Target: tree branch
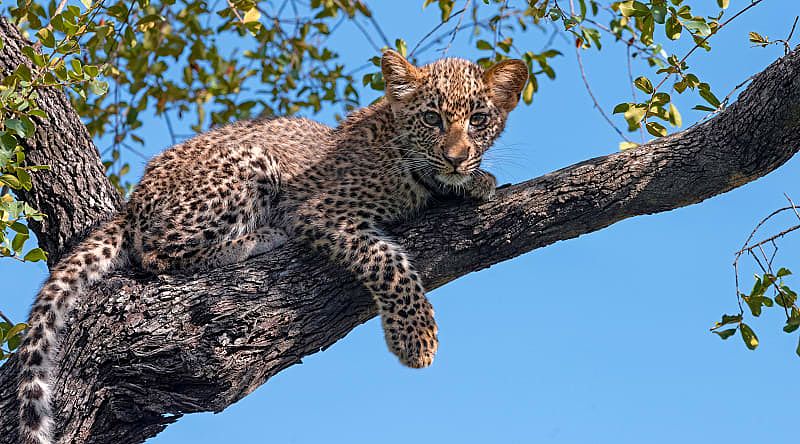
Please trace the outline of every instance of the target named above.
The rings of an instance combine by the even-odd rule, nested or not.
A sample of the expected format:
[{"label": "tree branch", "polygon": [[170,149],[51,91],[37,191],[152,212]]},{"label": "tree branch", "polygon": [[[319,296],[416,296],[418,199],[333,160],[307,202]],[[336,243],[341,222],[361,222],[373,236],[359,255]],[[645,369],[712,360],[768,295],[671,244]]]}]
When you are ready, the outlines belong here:
[{"label": "tree branch", "polygon": [[[372,302],[363,289],[343,272],[294,242],[272,253],[238,265],[193,276],[146,276],[127,269],[112,276],[79,304],[61,348],[59,372],[54,387],[54,406],[63,442],[110,443],[138,443],[152,436],[187,412],[220,411],[251,392],[270,377],[344,337],[349,331],[377,314]],[[592,159],[520,184],[503,188],[495,201],[481,205],[468,202],[443,203],[416,219],[391,228],[399,241],[410,253],[430,290],[459,277],[544,246],[595,231],[632,216],[655,213],[693,204],[750,182],[781,166],[800,149],[800,50],[796,50],[757,75],[738,101],[714,118],[688,130],[627,151]],[[14,383],[18,363],[13,358],[0,371],[0,412],[16,411]],[[16,443],[16,416],[0,416],[0,443]]]}]

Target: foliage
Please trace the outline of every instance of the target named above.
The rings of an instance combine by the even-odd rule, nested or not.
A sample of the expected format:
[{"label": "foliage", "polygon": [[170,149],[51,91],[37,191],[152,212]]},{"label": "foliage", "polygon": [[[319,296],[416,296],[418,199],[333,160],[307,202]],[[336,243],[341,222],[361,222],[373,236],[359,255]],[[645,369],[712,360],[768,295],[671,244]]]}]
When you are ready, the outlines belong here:
[{"label": "foliage", "polygon": [[[750,326],[744,322],[745,314],[744,303],[753,317],[760,317],[764,308],[781,307],[786,320],[782,330],[790,335],[800,328],[800,309],[797,304],[798,295],[789,285],[788,280],[792,273],[788,268],[775,266],[775,262],[779,247],[777,242],[781,238],[800,229],[800,224],[793,225],[755,243],[754,238],[762,227],[777,216],[783,214],[794,215],[800,222],[800,211],[788,195],[786,197],[790,205],[774,211],[759,222],[735,256],[734,265],[737,300],[739,304],[739,313],[735,315],[723,315],[721,321],[714,324],[710,330],[724,340],[733,335],[738,330],[748,349],[755,350],[759,343],[756,334]],[[755,283],[749,293],[741,292],[739,284],[739,270],[742,257],[750,258],[760,272],[755,274]],[[798,335],[797,355],[800,356],[800,335]],[[733,328],[720,329],[727,325],[733,325]]]},{"label": "foliage", "polygon": [[10,320],[8,320],[3,317],[0,321],[0,362],[8,358],[19,346],[22,338],[22,334],[28,326],[24,323],[13,324]]}]

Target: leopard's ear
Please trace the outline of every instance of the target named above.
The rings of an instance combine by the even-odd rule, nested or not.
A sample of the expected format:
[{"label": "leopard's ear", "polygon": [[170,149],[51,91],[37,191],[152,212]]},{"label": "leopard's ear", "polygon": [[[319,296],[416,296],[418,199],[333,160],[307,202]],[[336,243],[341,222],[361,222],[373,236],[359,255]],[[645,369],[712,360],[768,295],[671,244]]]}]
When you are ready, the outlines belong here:
[{"label": "leopard's ear", "polygon": [[383,77],[385,82],[386,96],[390,101],[399,101],[411,96],[420,83],[421,74],[419,69],[407,61],[402,55],[395,51],[391,50],[386,50],[383,54],[381,62],[381,66]]},{"label": "leopard's ear", "polygon": [[483,82],[488,87],[493,103],[507,112],[509,112],[514,109],[518,102],[521,92],[525,85],[528,79],[528,69],[526,64],[522,60],[513,59],[499,62],[486,70],[483,76]]}]

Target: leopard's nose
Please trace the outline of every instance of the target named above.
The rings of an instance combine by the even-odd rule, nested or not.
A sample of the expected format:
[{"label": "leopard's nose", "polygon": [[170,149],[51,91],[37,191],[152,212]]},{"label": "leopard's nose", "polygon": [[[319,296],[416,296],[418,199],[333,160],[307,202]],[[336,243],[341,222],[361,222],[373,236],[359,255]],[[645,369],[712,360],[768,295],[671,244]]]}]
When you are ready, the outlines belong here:
[{"label": "leopard's nose", "polygon": [[467,159],[467,155],[466,151],[456,151],[454,152],[447,152],[444,156],[447,161],[451,164],[454,169],[457,169],[463,161]]}]

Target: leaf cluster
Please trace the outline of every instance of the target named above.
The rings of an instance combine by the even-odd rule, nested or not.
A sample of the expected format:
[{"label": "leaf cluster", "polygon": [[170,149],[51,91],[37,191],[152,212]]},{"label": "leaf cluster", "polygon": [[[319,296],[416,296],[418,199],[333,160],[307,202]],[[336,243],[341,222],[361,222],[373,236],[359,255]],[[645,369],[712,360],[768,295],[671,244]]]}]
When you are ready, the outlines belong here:
[{"label": "leaf cluster", "polygon": [[6,360],[20,345],[24,332],[28,327],[28,325],[24,323],[20,323],[14,324],[4,320],[0,321],[0,362]]},{"label": "leaf cluster", "polygon": [[[785,282],[785,278],[793,274],[789,269],[782,267],[774,274],[770,273],[756,274],[754,285],[749,293],[740,293],[739,297],[744,301],[753,317],[760,317],[764,308],[780,307],[784,312],[786,319],[783,331],[788,334],[794,333],[800,326],[800,309],[797,304],[798,294]],[[732,336],[738,331],[746,347],[751,350],[755,350],[759,344],[758,337],[752,328],[744,322],[744,312],[734,315],[723,315],[721,321],[715,323],[710,330],[724,340]],[[798,336],[798,344],[796,352],[800,357],[800,336]],[[732,328],[721,329],[722,327],[732,325]]]}]

